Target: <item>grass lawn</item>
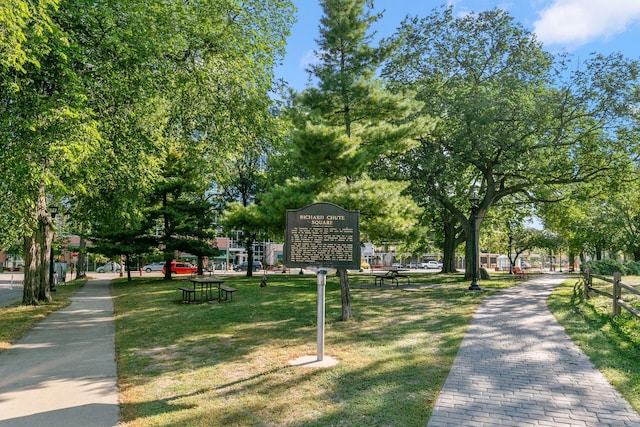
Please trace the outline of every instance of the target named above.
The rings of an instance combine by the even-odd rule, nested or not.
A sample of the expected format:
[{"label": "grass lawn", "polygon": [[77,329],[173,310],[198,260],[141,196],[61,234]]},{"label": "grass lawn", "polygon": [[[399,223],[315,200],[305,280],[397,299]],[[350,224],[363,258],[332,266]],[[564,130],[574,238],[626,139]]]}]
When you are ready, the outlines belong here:
[{"label": "grass lawn", "polygon": [[[268,287],[260,288],[260,275],[251,278],[232,276],[224,282],[238,289],[231,303],[180,304],[181,293],[177,289],[185,282],[156,280],[116,281],[113,286],[116,313],[117,351],[122,418],[125,426],[330,426],[421,426],[425,425],[476,307],[490,292],[474,293],[467,290],[468,284],[460,275],[413,274],[410,289],[372,287],[373,277],[367,273],[350,275],[353,321],[341,322],[340,287],[337,277],[327,276],[326,299],[325,357],[337,358],[339,365],[329,368],[292,367],[289,362],[302,356],[316,356],[317,284],[314,275],[269,274]],[[488,290],[510,286],[516,281],[506,276],[481,283]]]},{"label": "grass lawn", "polygon": [[[493,280],[482,280],[483,293],[467,292],[468,283],[459,275],[412,273],[410,287],[372,287],[373,278],[367,274],[350,275],[353,321],[341,322],[340,291],[337,277],[327,276],[326,301],[325,357],[337,358],[339,365],[328,368],[292,367],[289,362],[303,356],[316,356],[317,287],[315,275],[269,274],[268,287],[260,288],[261,275],[251,278],[236,276],[226,278],[226,283],[238,289],[230,303],[181,304],[179,286],[191,286],[184,278],[166,282],[159,278],[135,278],[131,283],[121,279],[113,281],[122,426],[326,426],[330,425],[425,426],[477,305],[494,291],[520,282],[507,275],[492,272]],[[612,320],[610,301],[600,296],[584,302],[575,277],[557,287],[547,304],[575,342],[635,408],[640,411],[640,323],[626,314]],[[85,282],[75,281],[59,286],[54,302],[37,307],[0,307],[0,351],[7,348],[37,322],[51,312],[68,305],[68,297]]]}]

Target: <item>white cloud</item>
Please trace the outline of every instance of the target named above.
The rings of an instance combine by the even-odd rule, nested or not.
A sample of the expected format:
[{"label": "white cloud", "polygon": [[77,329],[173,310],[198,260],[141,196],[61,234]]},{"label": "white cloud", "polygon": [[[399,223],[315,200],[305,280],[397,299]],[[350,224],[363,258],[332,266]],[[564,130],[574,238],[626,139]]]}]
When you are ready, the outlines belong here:
[{"label": "white cloud", "polygon": [[630,24],[640,20],[640,0],[553,0],[552,4],[539,13],[539,18],[534,24],[534,30],[539,40],[547,44],[559,44],[568,47],[575,47],[600,38],[607,38],[625,31]]},{"label": "white cloud", "polygon": [[306,52],[300,59],[299,66],[302,68],[306,68],[311,65],[318,64],[319,60],[315,52],[315,49],[311,49]]}]

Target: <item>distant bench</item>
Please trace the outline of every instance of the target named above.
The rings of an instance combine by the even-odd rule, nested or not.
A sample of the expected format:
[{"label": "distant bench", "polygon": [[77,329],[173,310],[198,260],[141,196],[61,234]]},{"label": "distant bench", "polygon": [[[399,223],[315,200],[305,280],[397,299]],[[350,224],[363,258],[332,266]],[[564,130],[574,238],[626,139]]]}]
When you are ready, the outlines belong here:
[{"label": "distant bench", "polygon": [[527,275],[528,275],[528,271],[519,267],[513,267],[513,269],[512,269],[514,276],[515,274],[517,278],[526,279]]},{"label": "distant bench", "polygon": [[381,286],[383,285],[385,280],[389,280],[393,286],[394,282],[397,288],[399,285],[399,279],[406,279],[408,284],[410,284],[410,278],[408,275],[399,273],[397,270],[390,270],[383,274],[374,274],[374,285]]}]

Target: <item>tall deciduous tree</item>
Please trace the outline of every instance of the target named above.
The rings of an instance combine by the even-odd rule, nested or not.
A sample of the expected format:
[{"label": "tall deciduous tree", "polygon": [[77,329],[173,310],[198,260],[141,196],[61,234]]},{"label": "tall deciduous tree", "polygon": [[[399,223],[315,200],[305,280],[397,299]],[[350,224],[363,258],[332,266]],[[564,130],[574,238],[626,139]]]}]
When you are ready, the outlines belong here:
[{"label": "tall deciduous tree", "polygon": [[[467,241],[467,276],[472,272],[470,197],[476,190],[480,198],[478,207],[480,222],[495,203],[507,196],[520,193],[534,200],[552,188],[590,180],[615,170],[624,151],[625,141],[616,137],[616,130],[629,125],[627,118],[633,114],[634,89],[637,85],[638,63],[617,55],[592,57],[576,70],[569,69],[570,63],[565,57],[554,58],[545,52],[541,44],[504,11],[494,10],[455,17],[452,8],[444,8],[424,18],[407,18],[400,27],[397,40],[401,48],[383,72],[399,89],[413,88],[425,105],[423,114],[438,118],[436,131],[403,159],[412,180],[411,188],[423,203],[436,202],[463,228],[464,234],[446,237],[454,240],[455,244],[445,245],[445,249],[454,249],[460,242]],[[445,259],[452,259],[454,254],[445,252]]]},{"label": "tall deciduous tree", "polygon": [[[25,251],[29,255],[25,287],[25,302],[36,303],[47,296],[45,274],[51,230],[46,209],[46,199],[66,200],[80,225],[95,221],[122,229],[142,222],[144,197],[157,179],[170,149],[180,142],[185,152],[196,151],[203,165],[211,165],[218,151],[231,145],[239,122],[260,122],[267,114],[275,61],[282,52],[291,21],[293,6],[291,0],[222,0],[149,2],[136,0],[97,2],[86,0],[44,0],[36,2],[10,0],[2,5],[0,20],[7,25],[8,32],[0,32],[0,49],[10,57],[3,58],[0,80],[2,99],[0,110],[0,198],[1,239],[26,236]],[[203,155],[200,150],[205,143],[210,148]],[[15,17],[6,11],[20,11]]]},{"label": "tall deciduous tree", "polygon": [[0,70],[0,183],[0,206],[3,214],[0,218],[0,240],[22,239],[25,264],[23,304],[36,304],[50,299],[48,273],[50,246],[53,239],[53,230],[46,206],[52,202],[58,204],[65,195],[78,191],[83,178],[82,167],[98,142],[98,135],[84,88],[79,83],[79,76],[75,67],[80,47],[72,40],[59,18],[59,11],[54,7],[58,2],[44,2],[38,3],[9,1],[2,9],[2,20],[6,18],[5,12],[14,8],[17,25],[3,34],[18,44],[7,51],[4,39],[0,45],[0,49],[8,53],[9,58],[4,58]]},{"label": "tall deciduous tree", "polygon": [[246,142],[247,126],[255,134],[262,135],[270,120],[268,92],[271,88],[273,66],[282,51],[292,17],[292,3],[287,0],[256,1],[212,0],[197,2],[168,1],[150,5],[145,2],[102,3],[92,7],[79,7],[87,0],[76,0],[78,10],[93,10],[91,16],[69,14],[70,18],[85,46],[89,46],[87,57],[89,83],[102,119],[104,144],[92,161],[102,173],[92,175],[92,192],[79,201],[78,214],[116,228],[121,228],[135,220],[142,224],[146,196],[156,191],[156,184],[164,182],[166,167],[177,154],[191,161],[193,188],[202,189],[203,183],[214,181],[227,152],[234,152]]}]

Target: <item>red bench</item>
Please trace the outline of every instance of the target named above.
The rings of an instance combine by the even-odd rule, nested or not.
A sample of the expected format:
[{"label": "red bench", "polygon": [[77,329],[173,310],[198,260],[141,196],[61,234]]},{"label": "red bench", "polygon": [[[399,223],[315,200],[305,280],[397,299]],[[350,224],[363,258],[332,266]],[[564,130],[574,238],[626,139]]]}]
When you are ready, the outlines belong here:
[{"label": "red bench", "polygon": [[519,278],[524,279],[527,277],[528,273],[529,272],[525,269],[521,269],[520,267],[513,267],[512,271],[514,275]]}]

